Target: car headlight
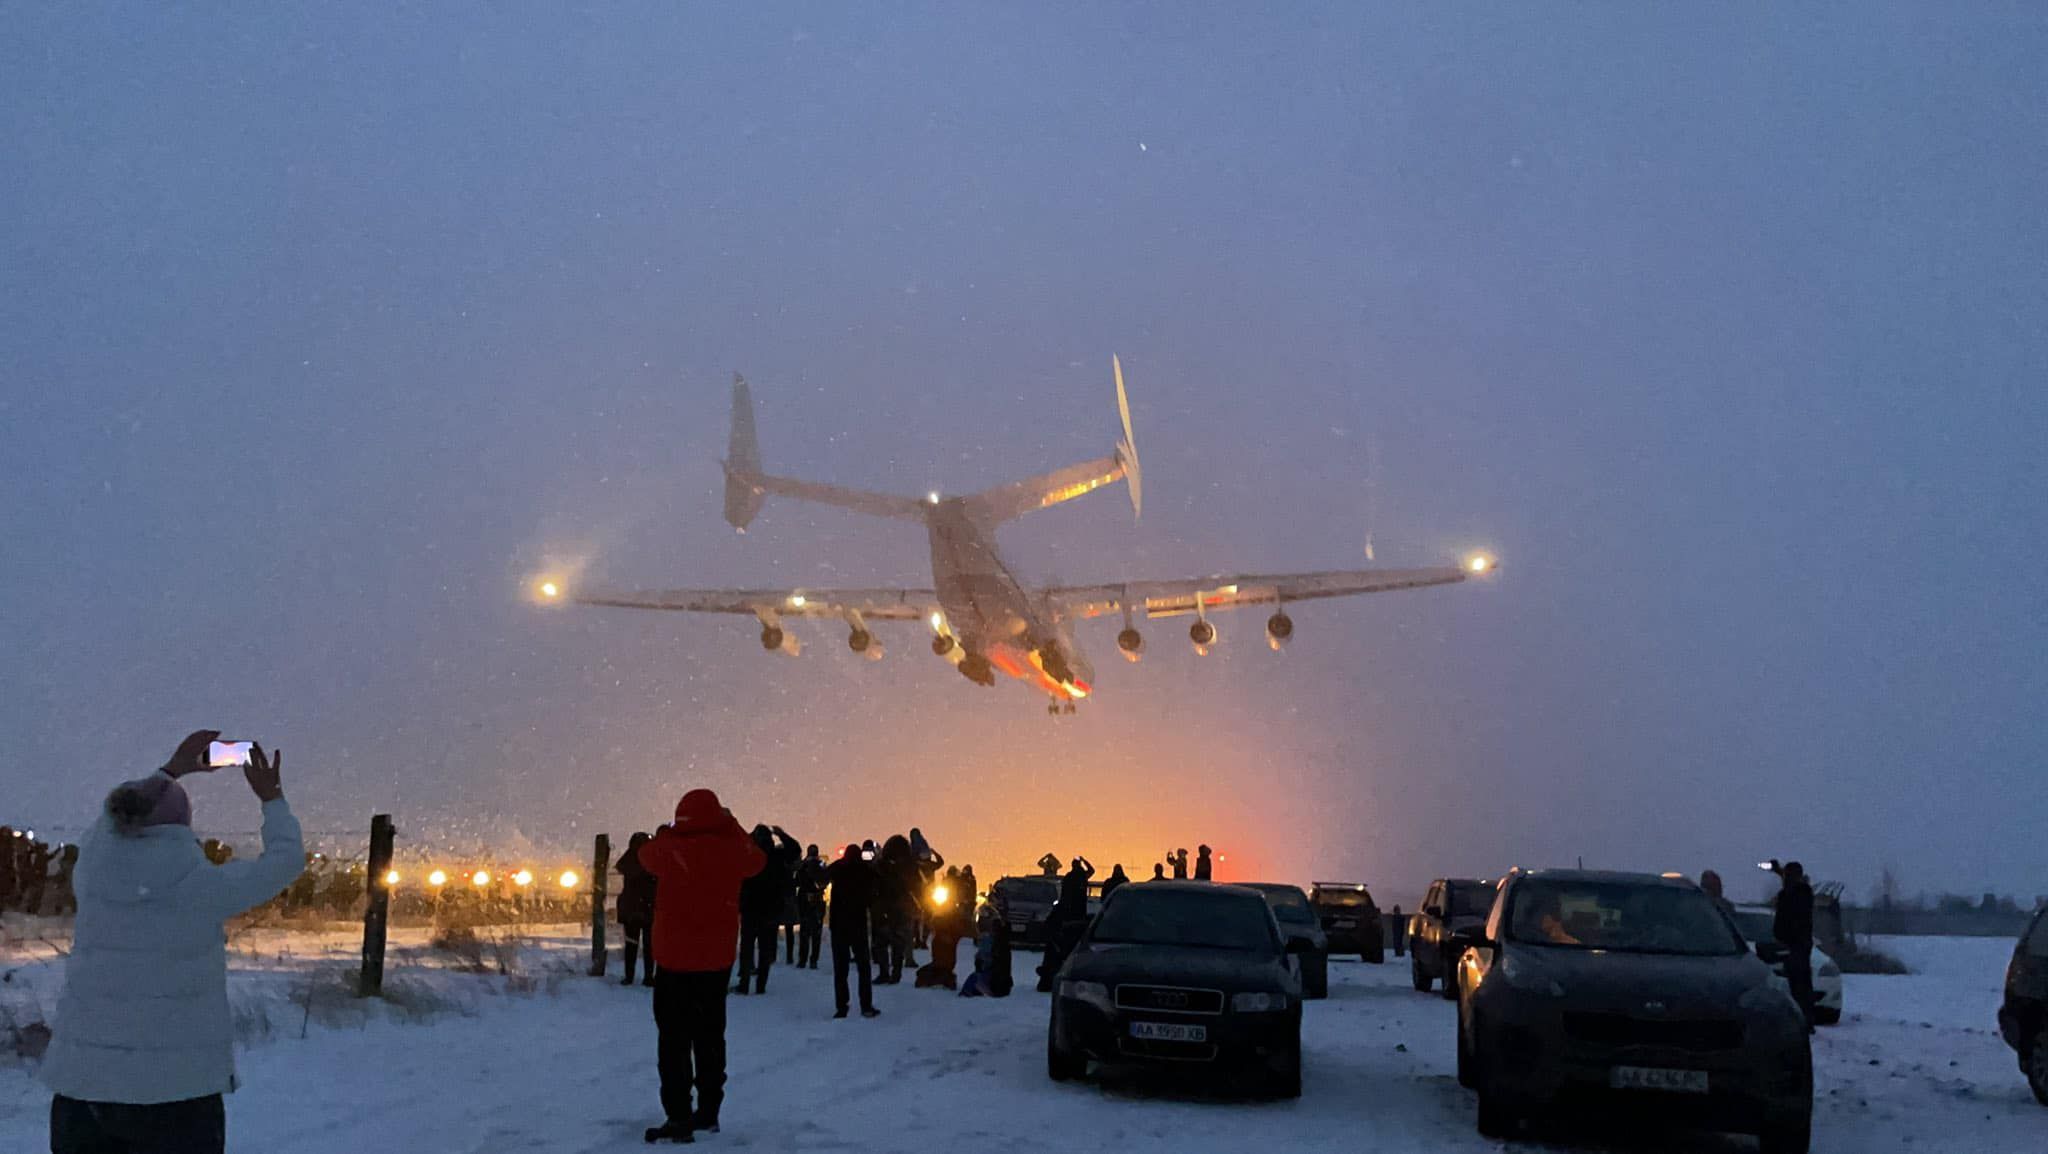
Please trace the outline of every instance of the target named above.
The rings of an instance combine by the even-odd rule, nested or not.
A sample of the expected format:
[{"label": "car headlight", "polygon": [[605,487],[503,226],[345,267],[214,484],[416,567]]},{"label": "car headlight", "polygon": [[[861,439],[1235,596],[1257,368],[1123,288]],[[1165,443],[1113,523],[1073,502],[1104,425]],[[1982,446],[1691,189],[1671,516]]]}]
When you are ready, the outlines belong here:
[{"label": "car headlight", "polygon": [[1768,1016],[1789,1015],[1800,1015],[1801,1011],[1789,992],[1789,988],[1773,981],[1749,988],[1739,997],[1738,1006],[1746,1013]]},{"label": "car headlight", "polygon": [[1061,997],[1090,1004],[1105,1010],[1111,1009],[1113,1005],[1108,985],[1103,983],[1090,981],[1065,980],[1060,983],[1059,992]]},{"label": "car headlight", "polygon": [[1557,981],[1541,973],[1537,968],[1513,953],[1504,953],[1497,971],[1510,988],[1520,992],[1537,994],[1554,998],[1565,997],[1565,990]]},{"label": "car headlight", "polygon": [[1232,996],[1231,1005],[1232,1011],[1251,1013],[1285,1011],[1288,1007],[1288,998],[1285,994],[1260,992],[1241,992]]}]

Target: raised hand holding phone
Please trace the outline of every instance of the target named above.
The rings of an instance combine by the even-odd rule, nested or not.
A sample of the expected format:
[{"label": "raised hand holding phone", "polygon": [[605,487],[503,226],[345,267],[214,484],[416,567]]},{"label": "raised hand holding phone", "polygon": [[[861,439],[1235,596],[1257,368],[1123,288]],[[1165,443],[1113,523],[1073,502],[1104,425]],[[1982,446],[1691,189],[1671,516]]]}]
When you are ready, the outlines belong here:
[{"label": "raised hand holding phone", "polygon": [[260,743],[251,742],[247,762],[243,765],[246,781],[261,802],[267,802],[281,798],[283,794],[281,783],[281,751],[266,754]]},{"label": "raised hand holding phone", "polygon": [[192,773],[207,772],[214,768],[209,755],[211,746],[220,738],[220,731],[200,730],[192,733],[183,740],[167,762],[160,768],[160,772],[174,779]]}]

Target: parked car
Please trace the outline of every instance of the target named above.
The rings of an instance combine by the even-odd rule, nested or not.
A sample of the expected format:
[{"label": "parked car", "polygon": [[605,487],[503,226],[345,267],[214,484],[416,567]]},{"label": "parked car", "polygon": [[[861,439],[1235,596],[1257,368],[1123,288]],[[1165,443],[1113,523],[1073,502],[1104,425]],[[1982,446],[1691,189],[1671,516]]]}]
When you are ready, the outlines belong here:
[{"label": "parked car", "polygon": [[1280,1098],[1300,1096],[1302,986],[1288,954],[1290,947],[1262,894],[1245,887],[1194,882],[1153,882],[1122,887],[1113,893],[1058,972],[1048,1028],[1047,1068],[1050,1079],[1061,1082],[1088,1074],[1090,1062],[1149,1065],[1168,1070],[1230,1069],[1256,1072]]},{"label": "parked car", "polygon": [[1493,910],[1459,962],[1458,1076],[1479,1093],[1477,1128],[1484,1137],[1511,1137],[1522,1120],[1565,1104],[1598,1098],[1610,1106],[1634,1104],[1661,1122],[1673,1120],[1758,1134],[1765,1154],[1805,1154],[1810,1144],[1813,1076],[1805,1015],[1720,909],[1692,882],[1680,876],[1574,871],[1515,871],[1504,881]]},{"label": "parked car", "polygon": [[[1814,1020],[1817,1025],[1834,1025],[1839,1023],[1843,1015],[1845,986],[1841,967],[1830,954],[1817,945],[1812,950],[1810,963],[1815,1000]],[[1737,907],[1734,916],[1736,925],[1748,940],[1760,947],[1771,942],[1771,911],[1767,908],[1758,909]],[[1785,981],[1784,965],[1782,960],[1767,959],[1778,979]],[[1770,951],[1759,948],[1759,957]]]},{"label": "parked car", "polygon": [[2039,912],[2016,945],[2007,971],[2003,1004],[1998,1014],[1999,1031],[2018,1056],[2020,1065],[2038,1101],[2048,1106],[2048,911]]},{"label": "parked car", "polygon": [[1324,930],[1330,954],[1359,954],[1364,962],[1381,965],[1385,959],[1385,928],[1381,913],[1367,887],[1363,884],[1335,882],[1315,882],[1309,893],[1309,899]]},{"label": "parked car", "polygon": [[1455,998],[1455,968],[1463,947],[1462,940],[1478,930],[1494,903],[1496,882],[1479,879],[1440,879],[1432,883],[1410,922],[1408,940],[1414,989],[1427,992],[1434,983],[1440,982],[1445,999]]},{"label": "parked car", "polygon": [[1020,947],[1043,948],[1047,937],[1047,919],[1058,899],[1060,886],[1056,879],[1033,876],[1011,876],[998,879],[991,887],[988,900],[1004,913],[1008,920],[1013,944]]},{"label": "parked car", "polygon": [[1296,958],[1305,998],[1321,999],[1328,997],[1328,976],[1329,942],[1308,897],[1299,887],[1282,883],[1242,883],[1265,897],[1288,944],[1290,954]]}]

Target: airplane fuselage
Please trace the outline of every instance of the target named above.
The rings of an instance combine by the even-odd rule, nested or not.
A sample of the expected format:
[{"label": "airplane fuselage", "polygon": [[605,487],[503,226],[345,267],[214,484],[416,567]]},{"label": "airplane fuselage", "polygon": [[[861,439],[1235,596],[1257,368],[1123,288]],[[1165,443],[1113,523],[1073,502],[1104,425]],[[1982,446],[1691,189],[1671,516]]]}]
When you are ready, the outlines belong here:
[{"label": "airplane fuselage", "polygon": [[1059,702],[1087,696],[1093,673],[1069,632],[1022,583],[1000,554],[992,525],[984,523],[965,500],[943,500],[934,505],[927,518],[934,586],[949,629],[964,652],[960,670],[972,679],[987,680],[996,671],[1034,683]]}]

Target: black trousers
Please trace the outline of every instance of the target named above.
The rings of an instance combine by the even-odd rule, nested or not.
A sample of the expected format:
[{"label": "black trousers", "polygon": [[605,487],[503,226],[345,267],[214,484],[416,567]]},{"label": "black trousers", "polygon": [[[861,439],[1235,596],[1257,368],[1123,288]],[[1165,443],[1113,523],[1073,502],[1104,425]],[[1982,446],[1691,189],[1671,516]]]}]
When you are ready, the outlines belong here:
[{"label": "black trousers", "polygon": [[784,920],[779,927],[785,949],[785,964],[794,966],[798,961],[798,947],[799,925],[795,920]]},{"label": "black trousers", "polygon": [[168,1103],[144,1105],[87,1102],[56,1095],[51,1102],[50,1147],[53,1154],[222,1154],[225,1149],[226,1124],[222,1095],[217,1095]]},{"label": "black trousers", "polygon": [[637,958],[644,957],[645,980],[652,982],[655,970],[651,941],[651,926],[644,923],[622,922],[620,926],[623,939],[624,978],[627,984],[633,982]]},{"label": "black trousers", "polygon": [[[722,1104],[726,1074],[726,996],[730,971],[657,971],[653,1007],[658,1033],[658,1065],[661,1103],[668,1121],[680,1127],[691,1125],[693,1119],[715,1122]],[[695,1111],[691,1108],[693,1086],[696,1093]]]},{"label": "black trousers", "polygon": [[1811,965],[1811,944],[1805,946],[1788,945],[1789,953],[1784,963],[1785,974],[1793,997],[1811,1024],[1813,1019],[1815,998]]},{"label": "black trousers", "polygon": [[820,958],[822,939],[822,924],[819,918],[806,914],[800,923],[797,965],[816,969]]},{"label": "black trousers", "polygon": [[849,965],[857,965],[860,1005],[864,1011],[873,1008],[872,975],[870,965],[870,943],[866,926],[857,924],[845,926],[834,925],[832,933],[832,954],[834,966],[835,1007],[843,1012],[850,1008]]},{"label": "black trousers", "polygon": [[757,920],[743,919],[738,950],[739,974],[739,986],[745,986],[751,979],[757,992],[765,990],[768,974],[776,958],[777,946],[777,923],[771,917]]}]

